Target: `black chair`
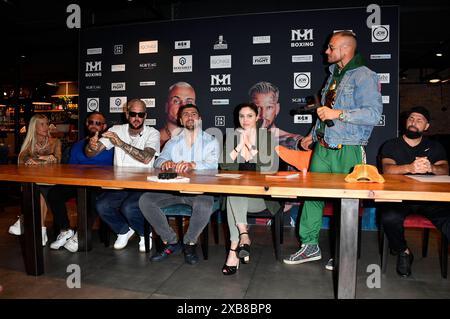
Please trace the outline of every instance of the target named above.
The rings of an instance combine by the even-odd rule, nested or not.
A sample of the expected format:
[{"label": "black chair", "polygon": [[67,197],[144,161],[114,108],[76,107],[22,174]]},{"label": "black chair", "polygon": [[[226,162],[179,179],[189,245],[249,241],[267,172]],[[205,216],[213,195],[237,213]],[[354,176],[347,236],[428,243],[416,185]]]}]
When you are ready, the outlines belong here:
[{"label": "black chair", "polygon": [[267,218],[272,220],[271,226],[272,230],[272,236],[274,247],[275,253],[275,257],[277,261],[282,261],[281,254],[281,244],[283,244],[284,238],[284,220],[283,216],[284,208],[284,202],[280,202],[281,206],[275,215],[274,215],[267,209],[263,211],[259,212],[248,212],[246,217],[255,218]]},{"label": "black chair", "polygon": [[8,153],[9,155],[9,149],[7,145],[2,143],[0,143],[0,164],[9,164]]}]

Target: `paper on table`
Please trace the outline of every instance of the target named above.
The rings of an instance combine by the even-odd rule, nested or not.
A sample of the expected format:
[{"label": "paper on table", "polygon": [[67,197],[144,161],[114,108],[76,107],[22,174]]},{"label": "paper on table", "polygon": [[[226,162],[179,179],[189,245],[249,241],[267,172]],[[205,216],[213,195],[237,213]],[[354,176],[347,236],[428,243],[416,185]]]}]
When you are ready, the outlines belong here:
[{"label": "paper on table", "polygon": [[444,175],[404,175],[415,180],[422,182],[431,182],[446,183],[450,183],[450,176]]},{"label": "paper on table", "polygon": [[268,178],[285,179],[289,179],[298,177],[301,174],[297,173],[280,172],[275,175],[267,175],[264,177]]},{"label": "paper on table", "polygon": [[218,173],[220,174],[215,174],[216,177],[222,177],[227,178],[240,179],[242,175],[242,174],[223,173]]},{"label": "paper on table", "polygon": [[147,176],[147,180],[152,182],[165,183],[188,183],[190,182],[190,178],[186,177],[178,176],[176,178],[170,179],[159,179],[158,176],[152,175],[154,176]]}]

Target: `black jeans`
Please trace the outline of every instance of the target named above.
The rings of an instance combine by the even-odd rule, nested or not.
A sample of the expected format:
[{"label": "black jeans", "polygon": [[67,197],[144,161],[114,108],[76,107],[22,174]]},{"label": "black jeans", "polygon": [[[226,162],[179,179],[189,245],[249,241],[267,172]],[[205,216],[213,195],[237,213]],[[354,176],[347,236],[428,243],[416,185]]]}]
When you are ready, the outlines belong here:
[{"label": "black jeans", "polygon": [[[62,229],[70,229],[70,224],[67,212],[66,203],[69,200],[77,197],[77,188],[72,186],[56,185],[52,186],[48,192],[48,204],[53,214],[54,218],[54,228],[57,232]],[[90,200],[89,205],[91,212],[91,224],[94,220],[97,215],[95,208],[96,197],[100,194],[101,190],[94,189],[90,192],[89,196],[88,196]]]},{"label": "black jeans", "polygon": [[380,204],[381,216],[381,222],[388,239],[391,250],[398,252],[405,251],[407,248],[407,244],[405,239],[403,223],[406,217],[411,214],[418,214],[428,218],[450,241],[450,205],[447,203],[419,202],[403,202],[401,203],[388,203]]}]

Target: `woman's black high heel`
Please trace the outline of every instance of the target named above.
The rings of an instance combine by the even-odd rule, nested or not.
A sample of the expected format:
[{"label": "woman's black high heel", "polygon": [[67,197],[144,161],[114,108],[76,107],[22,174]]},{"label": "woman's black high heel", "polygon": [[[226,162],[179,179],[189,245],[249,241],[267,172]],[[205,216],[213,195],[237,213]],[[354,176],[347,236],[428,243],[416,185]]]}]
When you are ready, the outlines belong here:
[{"label": "woman's black high heel", "polygon": [[[250,262],[250,245],[248,244],[239,244],[238,248],[237,249],[237,254],[238,256],[244,264],[246,264]],[[239,234],[239,239],[241,236],[242,235],[248,235],[248,232],[244,232]]]},{"label": "woman's black high heel", "polygon": [[[240,259],[239,261],[238,259],[238,264],[235,266],[230,266],[225,263],[223,266],[222,271],[223,275],[227,275],[226,276],[235,274],[239,268]],[[238,251],[235,249],[231,249],[230,247],[230,251],[234,251],[234,252]]]}]

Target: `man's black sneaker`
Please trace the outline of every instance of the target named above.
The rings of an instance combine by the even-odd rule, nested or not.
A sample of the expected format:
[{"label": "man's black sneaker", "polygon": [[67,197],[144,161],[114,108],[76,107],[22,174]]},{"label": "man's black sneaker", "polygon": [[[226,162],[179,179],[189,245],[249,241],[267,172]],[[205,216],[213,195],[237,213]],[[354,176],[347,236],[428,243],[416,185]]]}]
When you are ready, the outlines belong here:
[{"label": "man's black sneaker", "polygon": [[163,247],[162,251],[155,253],[151,258],[150,256],[150,261],[155,262],[163,261],[171,255],[175,254],[181,251],[182,247],[181,243],[179,242],[178,242],[174,244],[165,244]]},{"label": "man's black sneaker", "polygon": [[196,246],[198,245],[194,244],[195,245],[184,244],[184,254],[185,262],[192,265],[198,263],[199,259],[196,253]]},{"label": "man's black sneaker", "polygon": [[397,261],[397,265],[396,269],[398,274],[403,277],[409,277],[411,274],[411,266],[414,258],[411,252],[410,251],[408,255],[406,252],[401,252],[398,254]]}]

